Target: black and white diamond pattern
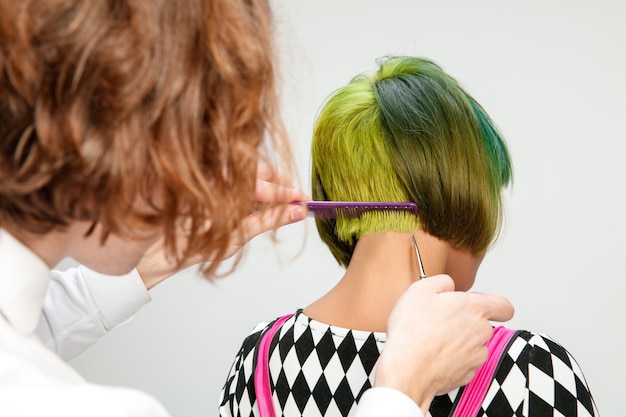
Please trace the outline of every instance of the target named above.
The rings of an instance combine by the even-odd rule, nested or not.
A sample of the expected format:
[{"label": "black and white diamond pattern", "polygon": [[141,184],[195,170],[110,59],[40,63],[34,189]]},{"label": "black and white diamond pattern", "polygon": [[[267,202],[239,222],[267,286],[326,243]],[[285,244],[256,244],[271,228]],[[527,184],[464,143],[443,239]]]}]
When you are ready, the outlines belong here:
[{"label": "black and white diamond pattern", "polygon": [[311,324],[302,314],[286,322],[280,332],[276,349],[270,354],[270,368],[272,375],[278,375],[274,388],[274,397],[282,407],[284,416],[296,415],[319,416],[327,415],[348,416],[363,392],[370,387],[373,380],[371,378],[376,359],[380,353],[384,339],[377,341],[373,333],[346,331],[338,334],[336,329],[326,326],[319,327],[319,323]]},{"label": "black and white diamond pattern", "polygon": [[[350,330],[327,325],[310,319],[298,311],[295,316],[286,321],[270,345],[270,368],[274,403],[278,416],[288,417],[299,416],[314,417],[323,416],[344,417],[351,416],[362,393],[373,385],[376,362],[385,343],[385,334]],[[598,416],[582,372],[573,357],[561,346],[545,336],[520,330],[512,341],[497,369],[478,415],[486,417],[517,416],[521,417],[550,416]],[[245,339],[232,367],[222,392],[220,402],[220,417],[258,417],[253,379],[257,343],[263,330],[273,323],[262,323]],[[458,389],[434,399],[427,417],[450,417],[462,390]]]},{"label": "black and white diamond pattern", "polygon": [[519,331],[500,362],[486,396],[479,416],[597,416],[598,414],[581,370],[577,363],[567,350],[545,335],[534,334],[526,331]]}]

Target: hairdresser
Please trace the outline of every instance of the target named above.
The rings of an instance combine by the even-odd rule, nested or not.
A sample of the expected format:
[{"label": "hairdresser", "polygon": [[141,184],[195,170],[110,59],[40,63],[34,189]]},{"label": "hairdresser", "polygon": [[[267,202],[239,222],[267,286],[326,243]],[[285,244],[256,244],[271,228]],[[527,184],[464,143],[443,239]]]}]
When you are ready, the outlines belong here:
[{"label": "hairdresser", "polygon": [[[307,197],[274,172],[281,172],[290,179],[290,150],[279,119],[269,5],[263,0],[185,0],[173,1],[0,0],[0,416],[168,416],[159,401],[137,390],[89,384],[65,362],[132,315],[150,299],[146,290],[187,265],[200,262],[205,277],[255,235],[304,218],[301,208],[283,203]],[[485,344],[492,332],[488,320],[508,320],[513,313],[509,302],[497,296],[455,293],[450,278],[441,276],[413,285],[398,302],[389,320],[387,345],[379,361],[376,387],[364,393],[357,416],[421,416],[421,406],[438,393],[466,383],[487,355]],[[85,266],[63,272],[49,270],[68,256]]]}]

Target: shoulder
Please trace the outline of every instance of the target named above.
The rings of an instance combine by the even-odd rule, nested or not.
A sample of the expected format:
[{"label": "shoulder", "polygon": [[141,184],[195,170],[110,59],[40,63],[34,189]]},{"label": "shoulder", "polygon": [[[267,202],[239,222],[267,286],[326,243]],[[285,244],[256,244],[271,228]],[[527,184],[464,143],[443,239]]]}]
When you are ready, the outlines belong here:
[{"label": "shoulder", "polygon": [[242,345],[242,350],[248,351],[254,348],[254,347],[260,338],[263,333],[270,327],[273,321],[264,321],[266,322],[261,322],[255,325],[249,333],[244,339]]},{"label": "shoulder", "polygon": [[[243,340],[241,347],[239,351],[238,356],[244,358],[248,356],[251,352],[255,350],[261,338],[277,321],[282,319],[286,316],[282,316],[274,319],[270,321],[266,321],[260,322],[254,326],[247,336]],[[287,316],[289,316],[293,316],[291,314]]]},{"label": "shoulder", "polygon": [[[508,354],[521,360],[527,360],[546,372],[553,373],[554,369],[565,367],[571,370],[575,370],[582,376],[580,369],[575,359],[566,348],[550,336],[525,330],[518,330],[510,343],[508,350]],[[552,372],[547,368],[553,368]]]},{"label": "shoulder", "polygon": [[[243,415],[252,415],[252,409],[254,402],[249,401],[254,395],[254,391],[248,392],[254,385],[254,372],[256,365],[256,356],[257,348],[263,335],[279,318],[273,320],[261,322],[254,326],[247,336],[245,337],[237,354],[233,362],[220,395],[220,416]],[[235,412],[237,409],[239,413]]]},{"label": "shoulder", "polygon": [[495,378],[504,384],[505,380],[516,380],[520,382],[524,381],[525,387],[528,393],[528,407],[534,411],[555,409],[565,415],[569,415],[565,410],[572,407],[579,410],[580,415],[594,415],[595,407],[589,388],[581,368],[573,356],[564,346],[548,335],[524,330],[518,330],[510,342],[505,355],[502,359]]},{"label": "shoulder", "polygon": [[249,356],[249,354],[255,350],[263,333],[276,321],[274,320],[268,321],[261,322],[254,326],[247,336],[244,338],[240,348],[236,357],[244,359]]},{"label": "shoulder", "polygon": [[515,361],[520,368],[527,369],[531,366],[536,369],[553,378],[557,376],[559,372],[565,371],[569,376],[573,371],[579,378],[583,378],[582,371],[574,358],[566,348],[551,337],[545,334],[532,332],[525,330],[518,330],[513,337],[507,349],[507,355]]}]

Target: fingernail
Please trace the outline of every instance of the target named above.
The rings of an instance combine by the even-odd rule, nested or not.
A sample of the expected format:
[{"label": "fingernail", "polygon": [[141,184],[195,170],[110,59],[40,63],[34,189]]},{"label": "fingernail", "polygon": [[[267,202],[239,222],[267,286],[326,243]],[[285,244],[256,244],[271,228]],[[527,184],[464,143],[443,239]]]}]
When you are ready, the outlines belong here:
[{"label": "fingernail", "polygon": [[305,215],[304,210],[301,208],[297,208],[293,210],[292,210],[290,214],[290,220],[294,222],[304,219]]}]

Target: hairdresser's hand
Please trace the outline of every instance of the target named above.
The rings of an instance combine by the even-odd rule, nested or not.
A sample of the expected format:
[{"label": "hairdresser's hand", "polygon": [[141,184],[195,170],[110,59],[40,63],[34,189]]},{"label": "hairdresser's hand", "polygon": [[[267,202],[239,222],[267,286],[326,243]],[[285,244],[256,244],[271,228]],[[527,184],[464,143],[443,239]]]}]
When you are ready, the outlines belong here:
[{"label": "hairdresser's hand", "polygon": [[303,192],[294,188],[292,184],[269,166],[265,164],[260,164],[257,171],[255,198],[258,203],[269,203],[269,207],[251,214],[242,222],[243,234],[243,239],[232,242],[228,257],[233,255],[255,236],[282,226],[303,220],[306,216],[306,209],[299,205],[289,204],[290,202],[312,200],[309,196]]},{"label": "hairdresser's hand", "polygon": [[375,386],[393,388],[413,398],[425,415],[434,396],[442,394],[468,383],[477,369],[487,358],[486,344],[494,332],[488,320],[505,321],[512,318],[514,310],[512,304],[502,296],[475,293],[455,292],[453,280],[445,274],[414,282],[398,301],[388,321],[387,342],[377,366]]},{"label": "hairdresser's hand", "polygon": [[[285,225],[303,220],[306,216],[306,210],[301,205],[287,204],[293,201],[302,201],[311,199],[308,195],[293,187],[291,183],[269,166],[261,163],[257,170],[255,197],[260,206],[267,202],[268,207],[250,214],[247,218],[242,220],[241,233],[238,231],[233,234],[228,250],[222,260],[227,259],[237,253],[245,244],[258,235]],[[138,265],[137,269],[148,290],[182,269],[204,261],[199,258],[190,258],[182,265],[178,266],[171,256],[166,255],[162,240],[151,247],[146,253]]]}]

